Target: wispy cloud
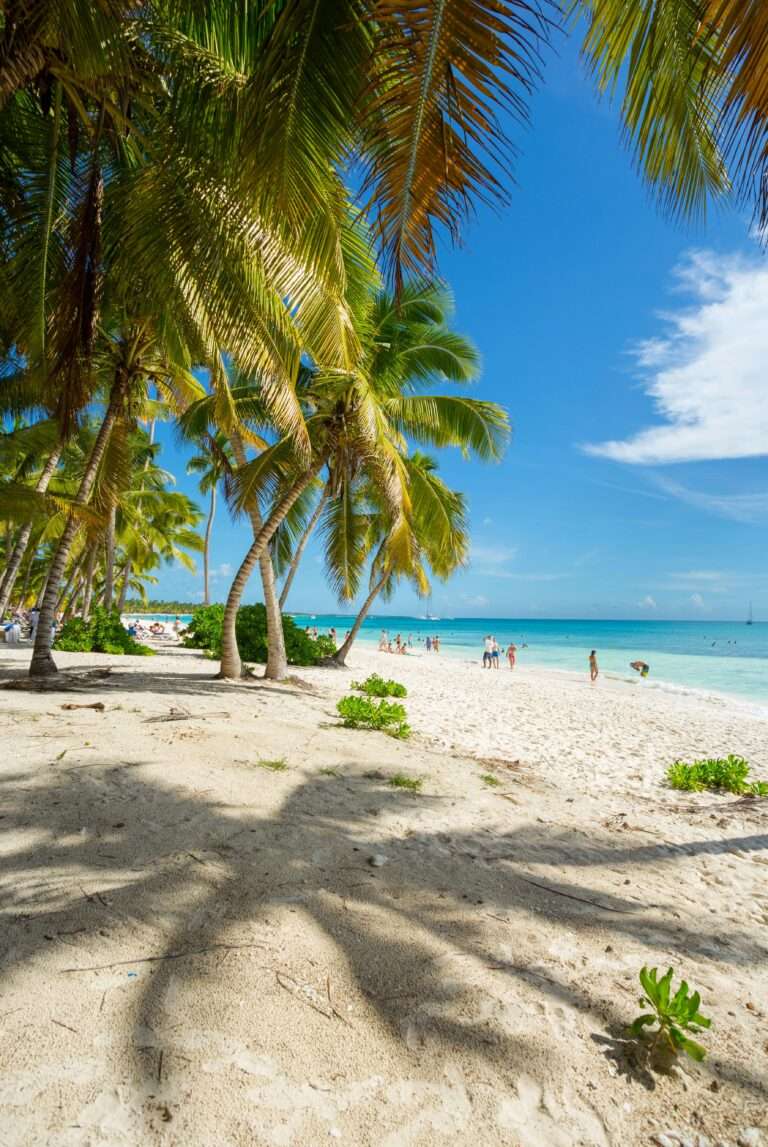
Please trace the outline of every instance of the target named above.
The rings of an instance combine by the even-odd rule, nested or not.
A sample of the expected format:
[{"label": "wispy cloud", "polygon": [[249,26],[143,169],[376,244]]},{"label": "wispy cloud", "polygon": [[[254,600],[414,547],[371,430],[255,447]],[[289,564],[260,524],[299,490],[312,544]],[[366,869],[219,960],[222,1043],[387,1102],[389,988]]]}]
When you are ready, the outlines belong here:
[{"label": "wispy cloud", "polygon": [[654,598],[650,595],[645,595],[638,603],[639,608],[644,609],[654,610],[657,608],[657,604]]},{"label": "wispy cloud", "polygon": [[503,578],[512,576],[507,565],[516,557],[517,549],[512,547],[498,546],[473,543],[471,549],[471,561],[476,572],[488,577],[494,577]]},{"label": "wispy cloud", "polygon": [[584,446],[588,453],[631,464],[654,464],[751,457],[768,454],[768,404],[765,400],[765,365],[768,358],[768,267],[766,263],[736,258],[720,258],[708,252],[692,253],[677,273],[678,285],[694,297],[692,306],[662,316],[669,325],[666,337],[645,341],[633,350],[646,389],[663,421],[628,438]]},{"label": "wispy cloud", "polygon": [[768,491],[762,491],[734,494],[715,494],[691,489],[664,476],[656,475],[654,480],[658,486],[671,496],[689,505],[710,513],[744,523],[751,524],[768,522]]},{"label": "wispy cloud", "polygon": [[700,593],[696,592],[690,596],[690,601],[693,606],[697,609],[705,609],[705,602],[703,597]]},{"label": "wispy cloud", "polygon": [[489,599],[484,595],[479,594],[474,596],[462,595],[461,601],[467,605],[473,607],[484,607],[489,605]]}]

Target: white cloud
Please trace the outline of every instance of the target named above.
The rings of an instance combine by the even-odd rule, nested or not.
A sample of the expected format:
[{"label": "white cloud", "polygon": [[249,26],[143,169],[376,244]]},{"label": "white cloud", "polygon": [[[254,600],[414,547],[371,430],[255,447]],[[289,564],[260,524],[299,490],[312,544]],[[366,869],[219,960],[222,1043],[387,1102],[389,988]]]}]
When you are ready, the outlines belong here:
[{"label": "white cloud", "polygon": [[716,515],[747,524],[762,523],[768,521],[768,491],[736,494],[713,494],[691,489],[657,474],[654,479],[659,486],[672,496],[691,506]]},{"label": "white cloud", "polygon": [[506,569],[507,563],[513,560],[517,552],[516,548],[479,544],[473,544],[471,548],[471,560],[477,571],[487,577],[498,577],[503,578],[511,576],[510,572]]},{"label": "white cloud", "polygon": [[643,375],[644,387],[663,421],[626,439],[585,445],[586,452],[630,464],[655,464],[761,456],[768,453],[768,404],[765,400],[765,365],[768,358],[768,264],[731,257],[719,258],[711,252],[694,252],[676,274],[681,287],[695,297],[692,307],[663,315],[669,326],[668,336],[641,343],[633,352]]},{"label": "white cloud", "polygon": [[211,579],[224,578],[229,578],[232,574],[232,568],[231,564],[225,562],[216,567],[211,570],[209,575]]},{"label": "white cloud", "polygon": [[690,601],[693,606],[698,609],[703,609],[705,605],[704,599],[700,593],[696,592],[690,596]]},{"label": "white cloud", "polygon": [[638,604],[639,608],[652,610],[657,608],[657,604],[654,598],[650,595],[646,595]]},{"label": "white cloud", "polygon": [[488,598],[483,595],[478,595],[472,596],[462,595],[462,600],[466,605],[476,607],[484,607],[490,604]]}]

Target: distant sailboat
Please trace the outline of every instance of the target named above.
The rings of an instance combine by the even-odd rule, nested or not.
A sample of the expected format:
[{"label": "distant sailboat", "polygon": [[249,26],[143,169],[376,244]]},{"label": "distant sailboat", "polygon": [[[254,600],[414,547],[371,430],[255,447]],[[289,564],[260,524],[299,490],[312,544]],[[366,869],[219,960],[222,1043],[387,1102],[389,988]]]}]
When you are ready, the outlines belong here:
[{"label": "distant sailboat", "polygon": [[749,609],[748,618],[746,624],[750,626],[753,625],[753,615],[752,604],[750,601],[749,605]]},{"label": "distant sailboat", "polygon": [[431,596],[427,601],[427,606],[426,611],[424,616],[423,614],[422,620],[433,621],[439,621],[441,618],[432,615],[429,608],[429,604],[431,603]]}]

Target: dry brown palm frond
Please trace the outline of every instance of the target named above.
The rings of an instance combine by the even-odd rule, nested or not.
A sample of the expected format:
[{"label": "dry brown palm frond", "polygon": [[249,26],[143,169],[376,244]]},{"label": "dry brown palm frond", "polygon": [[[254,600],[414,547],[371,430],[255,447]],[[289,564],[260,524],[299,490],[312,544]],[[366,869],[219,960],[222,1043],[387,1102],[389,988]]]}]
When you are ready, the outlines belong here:
[{"label": "dry brown palm frond", "polygon": [[538,74],[539,51],[550,29],[546,14],[557,11],[545,0],[434,0],[379,0],[371,5],[378,32],[373,78],[364,104],[363,145],[367,159],[364,195],[368,198],[389,271],[399,289],[405,271],[430,273],[435,263],[436,230],[442,227],[455,238],[472,205],[478,201],[503,201],[507,198],[514,150],[500,116],[526,120],[528,98]]}]

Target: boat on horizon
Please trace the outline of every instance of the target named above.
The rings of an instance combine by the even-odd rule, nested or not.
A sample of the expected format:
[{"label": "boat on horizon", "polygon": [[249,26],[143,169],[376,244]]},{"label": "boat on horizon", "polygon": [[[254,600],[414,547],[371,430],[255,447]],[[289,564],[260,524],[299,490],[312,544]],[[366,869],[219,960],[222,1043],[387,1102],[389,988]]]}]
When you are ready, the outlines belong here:
[{"label": "boat on horizon", "polygon": [[750,600],[749,606],[748,617],[745,624],[750,626],[754,624],[753,615],[752,603]]}]

